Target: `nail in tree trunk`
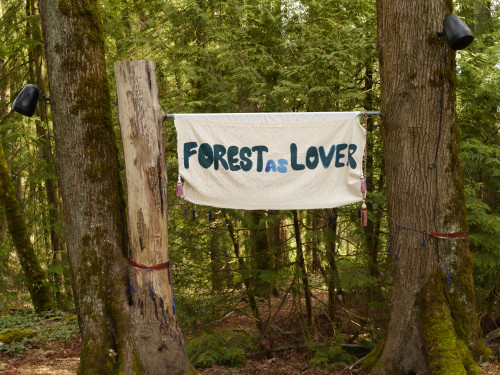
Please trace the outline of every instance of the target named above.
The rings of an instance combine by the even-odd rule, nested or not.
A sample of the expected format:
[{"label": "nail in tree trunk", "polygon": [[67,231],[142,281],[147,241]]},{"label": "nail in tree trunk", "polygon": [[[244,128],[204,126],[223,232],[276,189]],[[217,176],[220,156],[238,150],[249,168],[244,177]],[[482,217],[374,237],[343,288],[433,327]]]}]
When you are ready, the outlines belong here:
[{"label": "nail in tree trunk", "polygon": [[390,319],[385,340],[365,361],[365,368],[376,374],[411,373],[456,374],[478,374],[480,370],[474,360],[485,353],[474,305],[475,300],[472,273],[472,263],[467,240],[427,238],[424,246],[422,229],[440,232],[464,232],[468,231],[459,155],[459,131],[456,119],[455,101],[456,83],[455,54],[435,32],[442,30],[444,17],[452,12],[451,2],[444,0],[418,0],[407,2],[396,0],[378,0],[377,5],[378,33],[384,149],[386,169],[388,210],[395,223],[390,227],[393,239],[391,252],[394,270],[394,280]]}]

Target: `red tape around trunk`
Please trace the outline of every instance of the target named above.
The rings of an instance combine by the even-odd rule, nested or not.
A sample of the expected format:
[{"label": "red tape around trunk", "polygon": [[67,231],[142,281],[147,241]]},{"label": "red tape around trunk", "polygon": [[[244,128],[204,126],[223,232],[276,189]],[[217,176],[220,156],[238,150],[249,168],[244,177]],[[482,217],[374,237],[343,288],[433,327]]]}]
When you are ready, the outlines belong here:
[{"label": "red tape around trunk", "polygon": [[130,265],[137,268],[148,270],[159,270],[167,268],[169,268],[170,264],[170,260],[165,263],[153,266],[146,266],[135,262],[131,260],[128,260],[129,265]]},{"label": "red tape around trunk", "polygon": [[426,231],[424,232],[435,237],[442,238],[466,238],[468,237],[468,233],[466,232],[446,233],[434,232],[428,231]]}]

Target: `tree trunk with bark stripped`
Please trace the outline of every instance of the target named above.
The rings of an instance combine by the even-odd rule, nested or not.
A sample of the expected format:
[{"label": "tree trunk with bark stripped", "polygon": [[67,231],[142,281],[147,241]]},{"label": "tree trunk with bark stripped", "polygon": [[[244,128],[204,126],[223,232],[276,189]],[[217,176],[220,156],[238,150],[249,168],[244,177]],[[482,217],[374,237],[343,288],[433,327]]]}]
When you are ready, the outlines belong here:
[{"label": "tree trunk with bark stripped", "polygon": [[167,369],[173,373],[182,373],[189,370],[189,366],[180,329],[177,318],[170,269],[171,265],[168,256],[168,224],[167,175],[165,159],[165,147],[162,135],[162,126],[164,115],[159,103],[154,64],[152,61],[126,61],[115,63],[119,116],[126,175],[127,193],[127,209],[130,259],[133,263],[130,269],[130,280],[133,288],[131,310],[132,326],[139,356],[142,362],[147,364],[147,374],[161,374]]}]

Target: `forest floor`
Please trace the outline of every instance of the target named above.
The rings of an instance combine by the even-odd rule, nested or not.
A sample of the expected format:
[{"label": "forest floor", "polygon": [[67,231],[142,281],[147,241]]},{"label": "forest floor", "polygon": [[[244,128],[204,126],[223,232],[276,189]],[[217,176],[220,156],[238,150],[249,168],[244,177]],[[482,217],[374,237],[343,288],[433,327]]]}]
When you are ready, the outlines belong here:
[{"label": "forest floor", "polygon": [[[255,325],[248,311],[232,312],[212,324],[211,333],[229,332],[243,333],[249,337],[260,337],[259,342],[253,342],[253,350],[245,352],[243,363],[236,367],[223,366],[213,364],[210,368],[198,368],[200,375],[217,375],[221,374],[248,375],[268,374],[275,375],[363,375],[359,360],[368,350],[360,345],[362,339],[374,337],[375,328],[380,322],[372,311],[365,311],[363,315],[371,318],[362,318],[359,311],[350,311],[345,303],[339,303],[337,314],[339,321],[333,322],[327,320],[321,310],[321,300],[325,296],[315,295],[316,316],[314,332],[308,334],[312,338],[308,342],[303,340],[304,335],[296,331],[304,321],[305,312],[301,311],[301,306],[291,295],[287,298],[274,297],[269,301],[259,303],[262,320],[267,322],[268,328],[263,336],[256,335]],[[81,346],[79,334],[73,334],[68,337],[46,342],[39,342],[15,353],[0,351],[0,374],[5,375],[76,375],[78,367]],[[355,352],[356,357],[347,355],[347,362],[337,361],[330,364],[328,350],[328,337],[336,336],[336,345],[340,345],[346,352]],[[500,375],[500,364],[496,362],[482,364],[483,375]],[[333,335],[332,327],[342,327],[342,332],[337,328]],[[187,342],[195,338],[187,336]]]},{"label": "forest floor", "polygon": [[[80,341],[77,334],[68,342],[57,342],[42,348],[32,349],[21,355],[12,357],[0,354],[0,374],[5,375],[75,375],[78,369],[80,349]],[[265,374],[280,375],[292,375],[296,374],[307,375],[318,375],[335,374],[342,375],[355,374],[360,375],[364,374],[358,367],[352,369],[348,367],[330,372],[309,365],[303,354],[291,351],[287,353],[284,352],[270,358],[248,359],[242,367],[236,368],[215,365],[211,368],[205,369],[200,369],[200,374],[207,375],[232,374],[237,375]],[[483,375],[500,375],[500,365],[491,363],[482,368]]]}]

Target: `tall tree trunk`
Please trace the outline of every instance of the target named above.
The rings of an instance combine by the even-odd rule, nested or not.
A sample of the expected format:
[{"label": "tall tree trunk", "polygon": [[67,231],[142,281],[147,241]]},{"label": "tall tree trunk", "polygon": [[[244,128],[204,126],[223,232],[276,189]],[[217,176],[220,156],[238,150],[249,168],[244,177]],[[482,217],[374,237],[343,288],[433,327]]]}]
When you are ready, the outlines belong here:
[{"label": "tall tree trunk", "polygon": [[[65,227],[75,302],[82,338],[79,374],[157,374],[159,366],[173,374],[187,374],[188,368],[185,357],[176,357],[177,352],[169,352],[170,344],[176,345],[170,334],[174,324],[164,331],[164,312],[161,308],[156,311],[160,316],[161,324],[151,323],[155,311],[146,310],[152,306],[138,306],[139,293],[131,295],[128,270],[125,208],[118,167],[117,149],[112,125],[109,88],[105,62],[101,19],[97,0],[46,0],[40,2],[40,8],[49,81],[60,189],[63,201]],[[154,301],[154,306],[169,299],[170,288],[165,288],[164,295]],[[169,344],[154,346],[159,342],[150,338],[159,336]],[[158,271],[158,277],[168,281],[168,277]],[[155,144],[151,147],[163,148],[162,144]],[[144,310],[144,316],[137,316]]]},{"label": "tall tree trunk", "polygon": [[[368,262],[368,274],[374,279],[379,276],[378,261],[379,243],[381,224],[381,213],[377,210],[373,210],[370,216],[373,220],[368,220],[367,226],[364,229],[366,248],[366,254]],[[374,182],[374,174],[373,170],[375,165],[374,158],[375,149],[374,144],[374,137],[373,130],[374,126],[372,117],[367,117],[366,123],[367,135],[367,141],[366,145],[367,153],[365,170],[367,172],[365,177],[367,186],[368,194],[375,191],[376,185]],[[366,71],[364,83],[366,93],[364,103],[365,110],[369,111],[373,110],[373,70],[371,58],[366,64]],[[376,285],[370,288],[370,300],[373,301],[380,299],[380,289]],[[380,179],[384,178],[382,173]]]},{"label": "tall tree trunk", "polygon": [[[62,308],[66,307],[66,299],[64,295],[64,278],[62,253],[64,249],[60,234],[55,227],[59,221],[59,213],[55,178],[51,176],[55,174],[55,166],[52,159],[49,132],[49,128],[45,129],[43,124],[47,119],[46,105],[37,105],[37,114],[41,118],[36,120],[36,129],[39,140],[39,155],[45,161],[47,178],[45,180],[45,188],[48,207],[48,216],[50,236],[52,251],[52,267],[57,270],[51,275],[53,288],[55,295],[55,300],[57,308]],[[27,18],[32,21],[28,23],[27,32],[27,36],[40,44],[36,44],[29,51],[29,73],[31,82],[35,82],[40,91],[44,94],[46,88],[45,81],[42,72],[42,65],[43,51],[40,24],[36,21],[36,13],[35,0],[28,0],[26,9],[27,11]],[[71,294],[71,290],[65,290],[66,294]]]},{"label": "tall tree trunk", "polygon": [[337,228],[338,216],[336,207],[330,213],[326,212],[329,216],[327,219],[328,223],[325,227],[325,239],[327,267],[324,274],[328,290],[328,313],[331,320],[333,321],[335,316],[335,304],[336,296],[343,293],[341,288],[338,270],[336,263],[336,250]]},{"label": "tall tree trunk", "polygon": [[455,374],[480,373],[471,353],[477,358],[484,351],[474,304],[475,300],[472,276],[472,264],[467,240],[428,238],[424,246],[423,230],[439,232],[467,232],[467,225],[459,156],[459,130],[457,126],[455,106],[456,78],[454,53],[436,33],[442,29],[444,17],[452,11],[451,2],[443,0],[416,0],[408,3],[395,0],[377,0],[377,7],[384,150],[385,154],[389,216],[394,220],[391,225],[394,280],[391,312],[386,338],[365,361],[365,368],[375,374],[411,373]]},{"label": "tall tree trunk", "polygon": [[233,223],[228,213],[225,211],[225,221],[233,246],[235,257],[237,258],[241,274],[242,272],[243,281],[248,300],[253,313],[257,328],[261,331],[263,331],[263,324],[255,296],[254,290],[254,286],[252,280],[249,276],[248,268],[245,264],[244,258],[242,256],[240,249],[240,245],[238,237],[235,231]]},{"label": "tall tree trunk", "polygon": [[298,213],[297,209],[292,211],[293,216],[293,220],[294,230],[296,242],[296,262],[299,268],[300,276],[303,285],[306,308],[307,320],[307,324],[312,328],[312,309],[311,294],[309,286],[309,281],[306,268],[304,259],[302,242],[299,223]]},{"label": "tall tree trunk", "polygon": [[49,289],[45,279],[45,272],[40,265],[29,237],[24,219],[14,190],[11,182],[10,175],[4,153],[1,138],[0,140],[0,201],[3,206],[7,220],[9,232],[12,238],[21,267],[23,269],[25,284],[29,292],[34,307],[37,312],[52,309],[52,302]]},{"label": "tall tree trunk", "polygon": [[[282,262],[286,261],[286,236],[283,235],[283,228],[282,224],[283,218],[280,211],[272,210],[267,211],[268,219],[268,236],[270,249],[273,259],[273,270],[278,273]],[[275,291],[278,292],[278,291],[275,287]]]},{"label": "tall tree trunk", "polygon": [[218,230],[217,226],[210,226],[210,238],[209,243],[211,275],[210,274],[212,289],[215,291],[219,291],[223,290],[224,285],[223,285],[225,278],[224,263],[221,258],[223,257],[221,246],[221,239]]},{"label": "tall tree trunk", "polygon": [[[115,63],[119,116],[127,186],[127,213],[130,243],[130,260],[136,263],[130,269],[130,280],[136,292],[132,293],[130,311],[132,318],[132,330],[137,353],[148,374],[159,374],[167,368],[175,374],[189,370],[189,366],[179,325],[177,320],[168,253],[168,220],[167,179],[164,142],[162,138],[162,126],[164,115],[159,103],[154,64],[152,61],[126,61]],[[157,266],[157,269],[143,269]]]},{"label": "tall tree trunk", "polygon": [[250,245],[251,253],[254,265],[255,285],[255,294],[262,297],[267,297],[273,292],[275,292],[276,284],[276,278],[273,269],[273,255],[270,249],[265,211],[256,211],[248,211],[250,231]]}]

